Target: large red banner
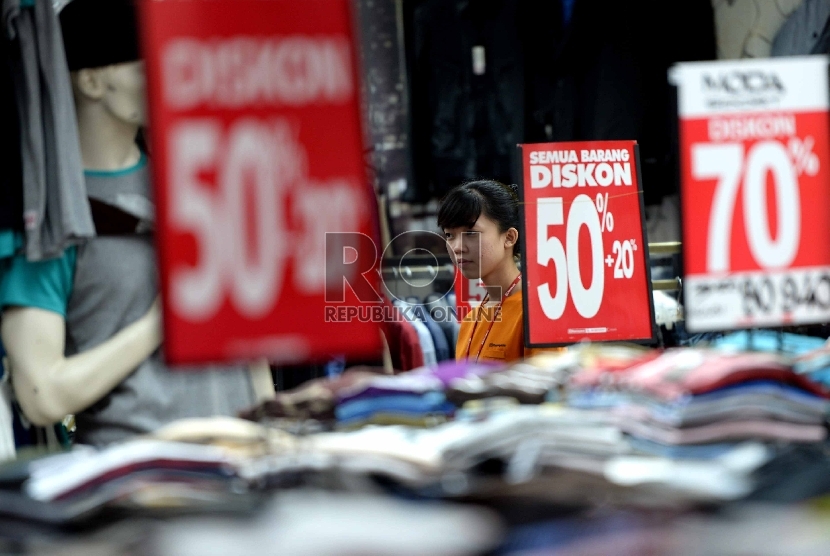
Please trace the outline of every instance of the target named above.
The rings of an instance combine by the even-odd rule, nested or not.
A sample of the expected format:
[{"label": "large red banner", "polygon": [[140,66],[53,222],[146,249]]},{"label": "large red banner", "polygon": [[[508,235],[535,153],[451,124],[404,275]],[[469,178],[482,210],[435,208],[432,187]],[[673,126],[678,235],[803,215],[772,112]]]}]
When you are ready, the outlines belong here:
[{"label": "large red banner", "polygon": [[683,64],[678,67],[684,243],[686,317],[689,330],[701,331],[830,321],[830,159],[830,131],[828,116],[828,61],[826,57]]},{"label": "large red banner", "polygon": [[156,0],[140,2],[144,53],[147,65],[151,140],[157,209],[166,356],[171,363],[241,360],[265,355],[274,361],[302,361],[335,355],[363,356],[379,353],[380,338],[374,318],[361,318],[356,308],[377,301],[375,258],[381,250],[376,242],[375,203],[366,178],[350,3],[346,0]]},{"label": "large red banner", "polygon": [[598,141],[591,142],[549,143],[520,145],[523,174],[522,200],[524,229],[523,268],[526,342],[530,347],[562,345],[583,341],[644,341],[653,339],[653,306],[647,248],[643,231],[644,226],[637,146],[634,141]]}]

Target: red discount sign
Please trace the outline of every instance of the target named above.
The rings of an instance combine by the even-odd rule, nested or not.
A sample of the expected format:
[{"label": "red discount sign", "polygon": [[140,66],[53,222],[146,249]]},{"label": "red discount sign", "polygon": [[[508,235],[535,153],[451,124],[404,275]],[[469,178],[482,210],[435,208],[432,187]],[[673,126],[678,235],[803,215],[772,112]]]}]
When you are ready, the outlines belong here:
[{"label": "red discount sign", "polygon": [[523,268],[526,340],[531,347],[568,344],[585,340],[593,341],[648,340],[653,339],[653,306],[647,248],[643,232],[643,211],[639,178],[638,149],[634,141],[603,141],[560,143],[526,144],[519,146],[523,165],[523,221],[524,225]]},{"label": "red discount sign", "polygon": [[679,87],[686,316],[688,329],[701,331],[830,321],[830,195],[828,107],[828,60],[824,57],[679,64],[676,75]]},{"label": "red discount sign", "polygon": [[[325,357],[332,354],[363,356],[379,352],[380,339],[376,321],[359,318],[357,307],[377,299],[372,284],[376,252],[374,203],[365,173],[350,3],[346,0],[212,0],[159,0],[141,2],[143,43],[147,69],[164,317],[166,357],[173,363],[238,360],[267,355],[271,360],[298,361]],[[356,310],[342,312],[333,303]]]},{"label": "red discount sign", "polygon": [[467,314],[474,308],[479,306],[486,296],[487,291],[483,283],[480,278],[470,279],[463,276],[457,267],[455,273],[454,285],[456,300],[456,312],[458,320],[462,321]]}]

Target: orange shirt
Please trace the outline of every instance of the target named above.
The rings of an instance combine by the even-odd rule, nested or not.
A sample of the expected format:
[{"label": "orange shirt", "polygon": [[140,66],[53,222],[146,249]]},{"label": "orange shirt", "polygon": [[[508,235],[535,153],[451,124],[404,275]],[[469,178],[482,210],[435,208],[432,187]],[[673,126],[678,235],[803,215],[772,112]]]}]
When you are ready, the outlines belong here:
[{"label": "orange shirt", "polygon": [[[481,344],[490,326],[496,305],[489,305],[483,314],[480,307],[473,310],[465,318],[460,327],[456,348],[456,360],[464,360],[467,356],[467,349],[471,334],[475,334],[470,345],[469,358],[474,361],[481,347],[480,361],[499,361],[508,362],[529,357],[542,352],[560,351],[564,348],[525,348],[523,336],[523,317],[522,292],[518,291],[504,300],[501,311],[501,320],[493,323],[485,344],[482,349]],[[477,326],[476,319],[480,319]]]}]

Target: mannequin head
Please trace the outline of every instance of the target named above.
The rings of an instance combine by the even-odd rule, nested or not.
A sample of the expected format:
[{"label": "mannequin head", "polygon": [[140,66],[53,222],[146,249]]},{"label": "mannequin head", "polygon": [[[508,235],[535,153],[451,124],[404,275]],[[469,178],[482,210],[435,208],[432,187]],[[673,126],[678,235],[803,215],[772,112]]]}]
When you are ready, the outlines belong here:
[{"label": "mannequin head", "polygon": [[61,28],[68,67],[70,72],[78,121],[79,138],[84,165],[88,169],[116,170],[133,165],[141,156],[135,141],[140,127],[146,123],[144,64],[140,59],[134,0],[72,0],[60,13]]},{"label": "mannequin head", "polygon": [[72,72],[72,81],[76,104],[81,110],[97,106],[102,116],[108,117],[127,125],[138,127],[146,124],[145,79],[144,64],[140,60],[96,68],[86,68]]}]

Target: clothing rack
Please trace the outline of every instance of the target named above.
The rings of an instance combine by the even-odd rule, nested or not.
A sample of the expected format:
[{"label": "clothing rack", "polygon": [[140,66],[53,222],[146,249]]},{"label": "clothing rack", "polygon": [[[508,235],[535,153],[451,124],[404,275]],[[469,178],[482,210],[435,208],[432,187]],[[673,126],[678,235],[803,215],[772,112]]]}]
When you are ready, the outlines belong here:
[{"label": "clothing rack", "polygon": [[[680,254],[682,243],[678,241],[671,242],[649,243],[648,245],[650,258]],[[682,290],[682,280],[678,275],[673,278],[667,279],[660,279],[652,280],[652,289],[659,291],[678,291]]]},{"label": "clothing rack", "polygon": [[447,263],[439,265],[415,265],[411,266],[407,265],[397,265],[381,268],[381,272],[385,277],[390,276],[396,279],[400,279],[425,276],[434,277],[444,274],[451,275],[455,273],[455,268],[452,264]]},{"label": "clothing rack", "polygon": [[650,256],[679,254],[682,246],[682,242],[676,242],[648,243]]}]

